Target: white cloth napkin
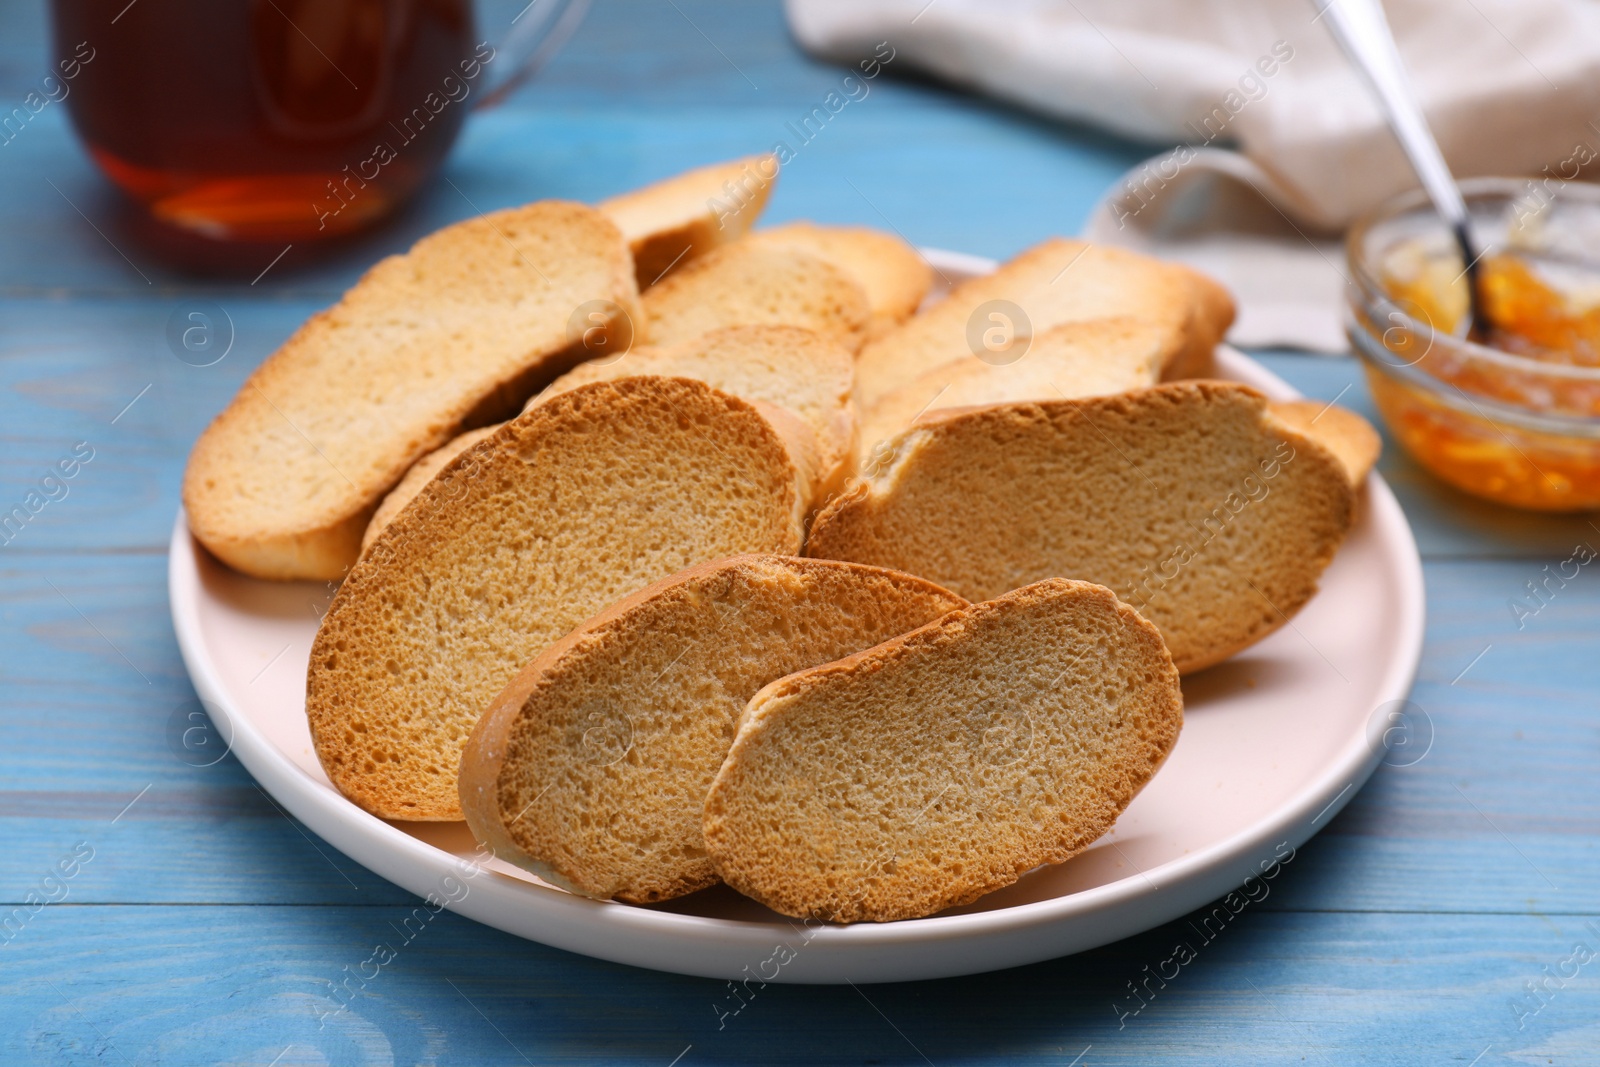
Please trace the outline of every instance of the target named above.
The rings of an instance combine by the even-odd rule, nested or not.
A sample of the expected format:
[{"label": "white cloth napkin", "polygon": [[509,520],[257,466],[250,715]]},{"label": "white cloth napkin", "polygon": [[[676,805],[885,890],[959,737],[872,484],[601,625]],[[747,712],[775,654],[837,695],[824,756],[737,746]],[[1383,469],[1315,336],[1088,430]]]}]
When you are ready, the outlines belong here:
[{"label": "white cloth napkin", "polygon": [[[1417,184],[1381,112],[1306,0],[785,0],[792,31],[805,48],[828,59],[859,60],[887,40],[901,63],[1053,116],[1089,122],[1132,137],[1179,146],[1131,170],[1089,217],[1085,237],[1152,250],[1208,269],[1233,289],[1241,309],[1231,340],[1248,345],[1284,344],[1339,351],[1344,258],[1337,231],[1388,197]],[[1600,5],[1591,0],[1386,0],[1385,9],[1427,116],[1457,177],[1488,174],[1569,180],[1583,163],[1600,159]]]}]

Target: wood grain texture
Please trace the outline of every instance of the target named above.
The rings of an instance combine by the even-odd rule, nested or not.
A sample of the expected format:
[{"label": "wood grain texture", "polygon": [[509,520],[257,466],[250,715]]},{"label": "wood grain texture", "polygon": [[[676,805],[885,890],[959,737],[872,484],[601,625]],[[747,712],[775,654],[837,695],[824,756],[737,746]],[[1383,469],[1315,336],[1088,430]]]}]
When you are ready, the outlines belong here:
[{"label": "wood grain texture", "polygon": [[[751,987],[736,1015],[727,983],[640,971],[517,941],[446,912],[422,923],[409,907],[81,907],[47,908],[24,933],[37,947],[0,978],[11,1024],[0,1035],[0,1053],[9,1063],[148,1063],[509,1065],[528,1064],[708,1064],[914,1064],[1277,1065],[1292,1063],[1434,1067],[1438,1063],[1593,1063],[1600,995],[1589,964],[1533,1014],[1524,984],[1555,971],[1578,941],[1600,946],[1600,937],[1578,920],[1529,916],[1240,913],[1228,926],[1200,931],[1198,914],[1093,952],[991,975],[889,986]],[[361,967],[381,944],[394,952],[386,967]],[[1194,955],[1181,969],[1166,964],[1181,943]],[[1281,882],[1311,877],[1290,867]]]},{"label": "wood grain texture", "polygon": [[[259,280],[186,275],[135,244],[118,203],[83,156],[58,105],[51,105],[0,153],[0,506],[16,504],[80,441],[95,457],[0,550],[0,901],[9,913],[81,842],[95,853],[67,883],[67,898],[32,915],[0,950],[0,1063],[314,1064],[755,1063],[1594,1064],[1600,1043],[1600,962],[1535,997],[1526,988],[1560,969],[1579,939],[1599,951],[1600,827],[1599,578],[1587,570],[1520,623],[1509,604],[1582,541],[1600,546],[1590,519],[1528,516],[1480,504],[1436,483],[1391,446],[1380,466],[1403,502],[1427,561],[1429,627],[1414,701],[1432,726],[1432,746],[1411,766],[1385,766],[1271,887],[1136,1014],[1129,989],[1196,935],[1186,920],[1078,957],[976,978],[852,990],[768,987],[719,1030],[726,985],[617,967],[541,947],[442,913],[409,941],[397,930],[419,902],[346,859],[281,813],[232,758],[196,768],[173,751],[171,725],[196,707],[167,621],[165,555],[184,458],[195,436],[263,357],[378,257],[451,220],[543,196],[597,199],[697,163],[771,148],[844,74],[796,52],[776,6],[700,0],[608,0],[542,77],[472,123],[439,181],[387,228],[313,260],[297,249]],[[913,242],[1004,257],[1050,232],[1073,233],[1103,188],[1151,149],[1029,117],[914,80],[894,65],[786,166],[767,219],[812,218],[893,228]],[[0,5],[0,104],[10,107],[45,70],[43,2]],[[220,305],[234,324],[235,347],[213,367],[180,363],[164,338],[169,315],[199,299]],[[1263,361],[1309,394],[1373,414],[1354,361],[1267,353]],[[399,946],[395,960],[349,997],[332,991],[383,940]],[[1263,667],[1246,658],[1188,680],[1188,687],[1226,684]],[[523,5],[495,0],[482,23],[493,34]]]}]

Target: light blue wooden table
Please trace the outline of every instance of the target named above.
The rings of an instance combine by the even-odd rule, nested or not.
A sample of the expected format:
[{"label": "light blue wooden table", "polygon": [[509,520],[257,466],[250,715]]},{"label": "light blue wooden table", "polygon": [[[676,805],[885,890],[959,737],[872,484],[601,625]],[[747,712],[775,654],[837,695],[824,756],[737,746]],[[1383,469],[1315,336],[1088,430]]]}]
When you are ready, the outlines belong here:
[{"label": "light blue wooden table", "polygon": [[[1119,1022],[1114,1006],[1185,931],[1182,922],[1077,957],[969,979],[859,988],[770,987],[720,1031],[713,1009],[723,984],[610,965],[517,940],[445,913],[332,1024],[318,1029],[332,987],[415,902],[285,817],[232,759],[201,769],[180,760],[171,729],[195,705],[168,622],[164,556],[190,442],[256,363],[375,259],[442,223],[540,197],[596,198],[704,161],[768,148],[842,76],[799,55],[775,5],[691,0],[599,0],[585,28],[541,81],[472,123],[441,181],[389,228],[321,264],[289,256],[255,285],[185,276],[165,268],[121,231],[115,204],[53,105],[0,151],[0,506],[19,502],[75,446],[94,450],[77,477],[0,551],[0,833],[0,1064],[658,1064],[755,1063],[1326,1064],[1600,1064],[1600,936],[1600,576],[1584,572],[1520,630],[1507,602],[1599,530],[1584,518],[1536,518],[1483,506],[1438,485],[1391,448],[1381,463],[1413,523],[1427,564],[1429,635],[1414,698],[1433,724],[1434,746],[1416,765],[1384,768],[1273,885],[1138,1015]],[[1049,232],[1072,233],[1106,184],[1149,150],[891,75],[846,109],[786,167],[768,219],[808,217],[892,227],[918,243],[1004,257]],[[45,71],[40,0],[9,0],[0,10],[0,110],[8,110]],[[197,369],[174,358],[163,337],[171,309],[198,296],[224,305],[238,327],[235,349],[218,365]],[[1267,354],[1264,362],[1308,393],[1372,412],[1351,360]]]}]

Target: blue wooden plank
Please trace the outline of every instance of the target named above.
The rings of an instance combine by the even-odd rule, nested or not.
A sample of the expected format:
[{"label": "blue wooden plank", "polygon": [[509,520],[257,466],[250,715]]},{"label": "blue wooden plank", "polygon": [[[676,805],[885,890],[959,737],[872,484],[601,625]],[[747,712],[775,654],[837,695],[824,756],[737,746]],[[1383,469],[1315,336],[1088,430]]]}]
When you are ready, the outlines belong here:
[{"label": "blue wooden plank", "polygon": [[7,639],[0,648],[0,675],[6,686],[5,724],[9,741],[0,760],[0,821],[8,846],[0,856],[0,898],[18,904],[57,855],[80,840],[98,849],[97,864],[79,885],[80,899],[234,901],[258,897],[250,882],[272,882],[271,900],[285,903],[394,901],[402,892],[339,854],[287,816],[232,758],[198,767],[173,726],[198,706],[178,655],[164,603],[165,559],[156,555],[115,556],[47,553],[16,557],[0,572]]},{"label": "blue wooden plank", "polygon": [[[247,374],[327,299],[262,298],[196,302],[196,298],[171,295],[76,302],[46,299],[0,301],[0,395],[5,398],[5,418],[0,423],[0,511],[26,503],[30,492],[49,490],[40,483],[75,453],[89,458],[49,503],[39,504],[26,525],[0,536],[0,554],[73,548],[161,551],[176,513],[183,463],[196,436],[238,388]],[[169,318],[203,306],[223,309],[218,321],[231,324],[232,350],[213,366],[192,365],[209,357],[180,360],[166,337]]]},{"label": "blue wooden plank", "polygon": [[47,70],[47,61],[41,44],[44,39],[46,7],[43,2],[0,4],[0,92],[10,107],[28,91]]},{"label": "blue wooden plank", "polygon": [[[771,1064],[872,1063],[1280,1065],[1287,1062],[1396,1067],[1439,1064],[1592,1063],[1600,1027],[1600,962],[1566,964],[1579,942],[1600,954],[1600,924],[1533,916],[1285,915],[1247,908],[1225,925],[1203,926],[1203,913],[1082,956],[985,976],[889,986],[749,987],[738,1015],[718,1015],[736,1003],[726,983],[639,971],[521,943],[446,913],[403,930],[412,908],[133,908],[46,907],[10,946],[0,988],[12,1023],[0,1036],[5,1062],[320,1064]],[[394,950],[391,962],[363,967],[379,944]],[[1173,959],[1180,943],[1193,953],[1181,967]],[[1542,1003],[1527,987],[1544,981]]]}]

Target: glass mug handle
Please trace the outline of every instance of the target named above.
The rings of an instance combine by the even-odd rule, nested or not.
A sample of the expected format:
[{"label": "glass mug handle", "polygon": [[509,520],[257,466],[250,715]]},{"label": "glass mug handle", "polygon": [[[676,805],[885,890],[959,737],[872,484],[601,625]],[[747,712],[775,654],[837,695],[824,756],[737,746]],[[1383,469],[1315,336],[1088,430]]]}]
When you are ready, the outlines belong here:
[{"label": "glass mug handle", "polygon": [[532,0],[512,20],[511,26],[496,49],[494,57],[498,62],[488,65],[489,80],[475,108],[493,107],[536,73],[553,55],[561,49],[583,21],[591,0]]}]

